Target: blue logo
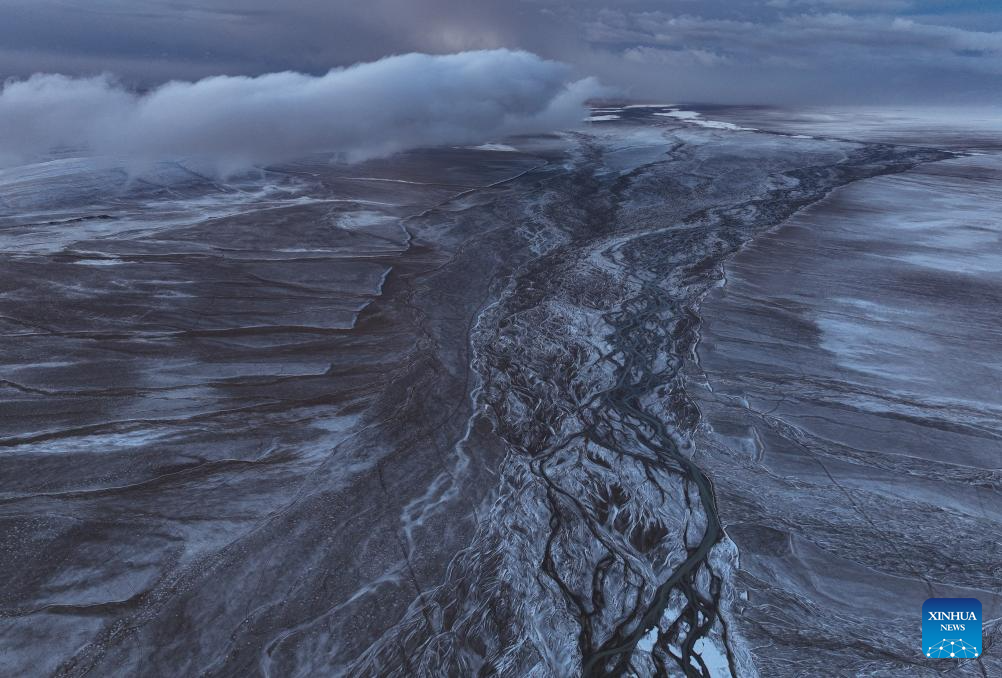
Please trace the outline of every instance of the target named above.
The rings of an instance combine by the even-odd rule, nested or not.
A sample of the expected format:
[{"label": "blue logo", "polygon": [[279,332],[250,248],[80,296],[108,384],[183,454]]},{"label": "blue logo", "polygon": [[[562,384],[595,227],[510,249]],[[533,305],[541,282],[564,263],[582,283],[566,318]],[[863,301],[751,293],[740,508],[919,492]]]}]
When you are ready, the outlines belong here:
[{"label": "blue logo", "polygon": [[923,656],[934,659],[970,659],[980,657],[982,649],[982,603],[976,598],[930,598],[925,601],[922,607]]}]

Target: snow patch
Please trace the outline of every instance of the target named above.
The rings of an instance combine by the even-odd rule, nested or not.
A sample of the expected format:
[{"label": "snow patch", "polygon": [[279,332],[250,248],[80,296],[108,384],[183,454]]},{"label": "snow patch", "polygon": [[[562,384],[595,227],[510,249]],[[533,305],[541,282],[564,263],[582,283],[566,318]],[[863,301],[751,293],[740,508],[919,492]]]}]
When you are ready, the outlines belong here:
[{"label": "snow patch", "polygon": [[657,626],[654,626],[638,641],[636,646],[637,650],[647,653],[651,653],[658,639],[659,630]]},{"label": "snow patch", "polygon": [[676,119],[683,120],[704,128],[738,131],[756,131],[755,128],[742,127],[732,123],[720,121],[702,119],[700,113],[694,111],[680,110],[676,110],[668,112],[657,112],[653,114],[656,116],[668,117]]},{"label": "snow patch", "polygon": [[654,113],[655,116],[668,117],[685,120],[689,120],[697,118],[701,115],[695,111],[676,110],[668,112],[658,112]]},{"label": "snow patch", "polygon": [[500,152],[518,152],[518,149],[510,145],[494,143],[485,143],[480,145],[469,147],[472,150]]},{"label": "snow patch", "polygon": [[355,230],[384,224],[392,222],[397,218],[374,211],[368,210],[362,210],[337,216],[337,225],[346,230]]},{"label": "snow patch", "polygon": [[694,644],[693,649],[695,654],[698,654],[705,664],[711,678],[728,678],[732,675],[729,666],[726,656],[713,642],[709,641],[705,638],[698,638]]}]

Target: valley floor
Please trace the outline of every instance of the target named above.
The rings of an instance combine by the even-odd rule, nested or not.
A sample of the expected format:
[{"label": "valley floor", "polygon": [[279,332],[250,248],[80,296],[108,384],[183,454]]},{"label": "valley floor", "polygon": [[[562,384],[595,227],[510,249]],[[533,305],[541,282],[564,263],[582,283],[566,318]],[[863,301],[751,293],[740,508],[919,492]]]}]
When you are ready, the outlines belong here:
[{"label": "valley floor", "polygon": [[[470,148],[431,149],[348,167],[319,158],[221,182],[174,163],[135,176],[108,162],[68,159],[0,172],[0,574],[0,675],[280,676],[933,675],[943,667],[920,657],[920,607],[926,596],[980,597],[989,618],[1000,617],[998,558],[1000,395],[999,155],[969,155],[956,143],[848,138],[738,110],[696,113],[651,106],[601,109],[582,130]],[[986,642],[984,657],[959,665],[960,675],[992,675],[1002,660]]]}]

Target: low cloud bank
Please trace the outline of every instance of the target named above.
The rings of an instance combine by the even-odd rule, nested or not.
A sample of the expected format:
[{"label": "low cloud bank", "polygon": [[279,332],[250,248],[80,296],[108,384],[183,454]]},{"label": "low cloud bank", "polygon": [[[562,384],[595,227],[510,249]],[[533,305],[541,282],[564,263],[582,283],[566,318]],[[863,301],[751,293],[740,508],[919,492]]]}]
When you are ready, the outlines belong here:
[{"label": "low cloud bank", "polygon": [[11,165],[35,160],[59,147],[140,162],[181,159],[201,161],[221,173],[297,158],[316,152],[337,152],[350,161],[378,157],[421,146],[484,143],[510,134],[540,132],[570,126],[581,120],[584,100],[601,93],[594,79],[571,81],[569,67],[522,51],[489,50],[439,56],[408,54],[334,70],[321,77],[286,71],[254,77],[217,76],[193,82],[173,81],[143,95],[127,90],[108,75],[83,79],[45,73],[5,84],[0,92],[0,163]]}]

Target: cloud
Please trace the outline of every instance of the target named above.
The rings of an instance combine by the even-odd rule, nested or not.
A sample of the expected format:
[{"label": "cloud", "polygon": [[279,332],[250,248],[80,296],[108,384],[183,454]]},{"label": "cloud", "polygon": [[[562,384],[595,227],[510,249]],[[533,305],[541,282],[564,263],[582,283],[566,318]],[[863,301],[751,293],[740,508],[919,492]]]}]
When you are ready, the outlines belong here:
[{"label": "cloud", "polygon": [[696,67],[712,67],[730,64],[730,59],[715,52],[702,49],[662,49],[651,47],[634,47],[624,51],[623,56],[626,60],[647,65],[661,65],[679,68]]},{"label": "cloud", "polygon": [[[850,60],[861,55],[851,49],[862,47],[873,50],[867,59],[877,54],[919,65],[924,56],[945,58],[960,50],[976,50],[996,58],[1002,50],[1002,32],[978,31],[924,23],[902,17],[880,16],[860,16],[838,12],[786,15],[775,21],[761,22],[712,19],[687,15],[673,16],[658,11],[630,15],[606,16],[590,27],[590,38],[595,43],[617,44],[626,41],[640,42],[649,47],[684,47],[690,50],[700,49],[721,55],[740,54],[747,58],[765,58],[797,52],[803,54]],[[1001,71],[998,60],[993,58],[981,64],[986,70]]]},{"label": "cloud", "polygon": [[[726,15],[712,17],[656,11],[605,10],[597,13],[585,28],[594,55],[588,63],[590,71],[613,83],[634,81],[637,96],[668,96],[676,100],[752,103],[924,103],[943,99],[962,104],[997,101],[1002,91],[1002,31],[969,26],[944,25],[931,16],[908,17],[866,12],[803,12],[803,4],[852,6],[855,0],[790,0],[786,5],[800,5],[799,11],[738,18]],[[873,3],[873,10],[893,8],[894,2]]]},{"label": "cloud", "polygon": [[330,68],[410,52],[433,54],[500,48],[523,50],[573,66],[579,76],[594,75],[641,98],[750,103],[933,103],[945,99],[975,103],[1002,99],[1002,59],[994,46],[1002,34],[1002,4],[953,0],[560,0],[288,0],[280,4],[267,0],[100,0],[73,3],[62,0],[5,0],[0,25],[0,78],[49,71],[81,75],[114,72],[130,85],[151,87],[175,77],[191,81],[214,74],[249,75],[289,70],[318,75]]},{"label": "cloud", "polygon": [[128,90],[109,76],[82,78],[45,74],[8,82],[0,92],[0,149],[8,165],[34,158],[60,147],[140,161],[184,158],[204,161],[221,172],[296,158],[316,152],[335,151],[351,161],[381,156],[420,146],[479,143],[512,134],[546,131],[571,125],[582,117],[583,101],[602,92],[594,79],[572,80],[568,66],[524,52],[499,49],[438,56],[414,53],[333,70],[320,77],[287,71],[254,77],[216,76],[192,82],[171,81],[142,95]]},{"label": "cloud", "polygon": [[893,12],[911,9],[915,4],[910,0],[767,0],[766,5],[773,7],[783,9],[802,6],[826,7],[839,10],[846,10],[876,13],[881,12]]}]

